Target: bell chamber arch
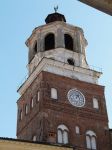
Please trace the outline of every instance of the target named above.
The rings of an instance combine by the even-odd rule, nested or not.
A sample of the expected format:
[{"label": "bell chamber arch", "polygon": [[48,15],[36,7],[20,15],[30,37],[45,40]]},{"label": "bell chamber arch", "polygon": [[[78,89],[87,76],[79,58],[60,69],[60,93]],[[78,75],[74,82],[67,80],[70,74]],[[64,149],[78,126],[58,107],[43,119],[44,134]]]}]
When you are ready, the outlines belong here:
[{"label": "bell chamber arch", "polygon": [[45,51],[48,50],[54,49],[55,47],[55,35],[52,33],[50,33],[46,35],[45,38]]},{"label": "bell chamber arch", "polygon": [[[29,50],[29,65],[35,56],[36,55],[41,52],[43,56],[44,54],[44,52],[51,50],[55,50],[60,48],[67,51],[68,49],[68,51],[83,55],[84,59],[85,60],[86,58],[85,51],[86,45],[87,47],[87,42],[83,34],[83,32],[80,28],[71,26],[71,25],[64,23],[66,22],[56,21],[57,22],[53,22],[46,25],[35,28],[35,29],[32,34],[30,38],[26,41],[26,45],[28,46]],[[85,65],[87,65],[86,61],[85,61]]]},{"label": "bell chamber arch", "polygon": [[73,52],[73,40],[72,36],[68,34],[64,34],[64,37],[65,49],[72,50]]}]

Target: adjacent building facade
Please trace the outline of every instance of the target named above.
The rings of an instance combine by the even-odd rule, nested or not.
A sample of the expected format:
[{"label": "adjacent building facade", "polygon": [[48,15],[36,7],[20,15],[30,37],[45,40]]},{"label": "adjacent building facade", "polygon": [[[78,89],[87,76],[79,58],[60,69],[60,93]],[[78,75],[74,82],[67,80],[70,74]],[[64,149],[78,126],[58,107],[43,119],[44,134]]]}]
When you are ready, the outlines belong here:
[{"label": "adjacent building facade", "polygon": [[79,1],[84,3],[90,6],[99,10],[108,14],[112,16],[112,0],[79,0]]},{"label": "adjacent building facade", "polygon": [[54,145],[44,143],[34,142],[25,141],[13,139],[5,138],[0,138],[0,150],[72,150],[75,148],[71,147],[64,146]]},{"label": "adjacent building facade", "polygon": [[72,145],[76,148],[85,150],[89,149],[94,150],[110,150],[110,141],[107,112],[104,91],[104,86],[98,84],[98,80],[101,74],[102,73],[91,69],[88,64],[86,58],[86,51],[87,41],[84,36],[83,30],[79,27],[74,26],[67,23],[66,22],[65,16],[56,12],[52,14],[49,14],[45,20],[46,24],[38,27],[34,29],[31,35],[26,42],[27,47],[28,45],[29,52],[28,69],[29,75],[26,81],[22,84],[18,90],[21,96],[17,102],[18,108],[17,131],[17,138],[23,140],[33,141],[37,141],[56,144],[63,145]]}]

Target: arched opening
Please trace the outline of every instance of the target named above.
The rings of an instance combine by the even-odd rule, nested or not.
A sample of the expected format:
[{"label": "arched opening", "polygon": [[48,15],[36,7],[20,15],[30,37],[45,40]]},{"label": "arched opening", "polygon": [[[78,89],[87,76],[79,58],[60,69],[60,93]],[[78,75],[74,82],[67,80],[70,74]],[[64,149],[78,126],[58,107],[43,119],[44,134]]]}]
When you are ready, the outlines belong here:
[{"label": "arched opening", "polygon": [[28,105],[26,103],[25,108],[25,115],[29,114],[28,113]]},{"label": "arched opening", "polygon": [[51,88],[51,98],[53,99],[57,99],[57,89],[53,88]]},{"label": "arched opening", "polygon": [[34,106],[34,99],[32,97],[31,101],[31,105],[30,103],[32,109]]},{"label": "arched opening", "polygon": [[35,42],[34,49],[34,54],[38,53],[37,52],[37,42]]},{"label": "arched opening", "polygon": [[97,150],[96,141],[96,134],[92,131],[90,130],[86,132],[86,142],[87,148],[93,150]]},{"label": "arched opening", "polygon": [[86,144],[88,149],[91,149],[91,140],[89,135],[86,135]]},{"label": "arched opening", "polygon": [[34,135],[32,140],[35,142],[36,140],[37,142],[37,137],[38,136]]},{"label": "arched opening", "polygon": [[66,144],[68,143],[68,131],[64,130],[63,133],[63,143]]},{"label": "arched opening", "polygon": [[73,50],[73,39],[70,35],[66,34],[64,35],[65,47],[66,49]]},{"label": "arched opening", "polygon": [[80,130],[79,126],[76,126],[75,128],[76,134],[80,134]]},{"label": "arched opening", "polygon": [[55,47],[55,39],[54,34],[51,33],[49,34],[45,37],[45,50],[48,50],[56,48]]},{"label": "arched opening", "polygon": [[98,109],[99,109],[99,107],[98,100],[95,98],[93,98],[93,108]]},{"label": "arched opening", "polygon": [[68,144],[68,129],[65,125],[61,124],[63,125],[59,125],[57,129],[57,137],[58,143],[67,144]]},{"label": "arched opening", "polygon": [[92,148],[94,150],[96,150],[96,139],[93,135],[91,138],[91,142]]},{"label": "arched opening", "polygon": [[58,137],[58,143],[63,143],[63,142],[62,138],[63,140],[62,130],[58,129],[58,133],[57,131]]}]

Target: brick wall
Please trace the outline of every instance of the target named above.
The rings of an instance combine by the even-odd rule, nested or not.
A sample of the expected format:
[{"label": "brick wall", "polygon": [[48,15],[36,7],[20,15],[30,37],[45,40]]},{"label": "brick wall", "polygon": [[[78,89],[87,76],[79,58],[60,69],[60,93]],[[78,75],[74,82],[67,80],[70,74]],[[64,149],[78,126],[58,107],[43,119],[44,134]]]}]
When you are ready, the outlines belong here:
[{"label": "brick wall", "polygon": [[[109,127],[108,126],[108,119],[106,109],[105,99],[104,92],[104,87],[99,85],[93,84],[88,83],[53,74],[46,72],[41,72],[34,81],[24,94],[18,101],[18,107],[19,109],[23,109],[23,117],[20,121],[18,116],[17,129],[17,137],[22,139],[31,140],[32,140],[33,135],[37,135],[37,140],[40,141],[49,141],[50,137],[49,138],[50,133],[53,133],[54,137],[54,138],[53,142],[57,142],[57,129],[58,125],[63,124],[67,126],[69,130],[69,144],[72,145],[76,145],[85,149],[86,145],[86,138],[85,134],[87,130],[91,130],[95,132],[97,136],[97,145],[98,149],[105,150],[109,150],[109,131],[104,129]],[[84,94],[86,102],[84,107],[80,108],[75,107],[70,104],[67,97],[67,94],[70,89],[73,89],[76,88]],[[56,101],[55,99],[51,99],[51,88],[56,88],[58,93],[58,98]],[[98,110],[93,108],[93,104],[92,100],[95,96],[98,100],[99,105],[99,109]],[[24,106],[27,102],[29,106],[29,110],[27,115],[24,114]],[[30,109],[30,102],[32,97],[34,97],[34,104],[35,102],[34,108]],[[79,125],[80,130],[80,134],[77,135],[75,132],[75,126]],[[37,91],[40,91],[40,98],[39,102],[37,102]]]}]

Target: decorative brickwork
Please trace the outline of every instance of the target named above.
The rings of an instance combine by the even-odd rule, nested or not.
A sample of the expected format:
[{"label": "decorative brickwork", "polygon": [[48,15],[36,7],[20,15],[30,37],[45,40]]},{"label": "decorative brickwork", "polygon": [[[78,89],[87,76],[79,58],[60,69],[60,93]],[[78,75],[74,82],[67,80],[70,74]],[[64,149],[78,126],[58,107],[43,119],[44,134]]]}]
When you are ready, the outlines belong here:
[{"label": "decorative brickwork", "polygon": [[[109,142],[108,144],[109,138],[109,132],[104,128],[109,126],[108,125],[108,121],[104,94],[104,87],[99,85],[92,84],[68,78],[46,72],[41,72],[39,75],[32,84],[27,90],[21,98],[19,99],[18,104],[19,109],[24,109],[24,104],[26,104],[30,105],[30,102],[33,95],[35,97],[34,102],[34,108],[29,110],[28,114],[25,117],[25,113],[23,114],[23,118],[20,122],[18,119],[17,136],[21,139],[32,140],[33,135],[37,135],[37,140],[40,141],[44,141],[49,142],[49,138],[51,138],[51,133],[53,133],[52,136],[52,141],[56,143],[57,143],[57,129],[58,125],[63,124],[67,126],[69,130],[69,144],[76,145],[84,147],[86,147],[86,142],[85,138],[86,138],[85,134],[87,130],[91,130],[95,132],[97,136],[97,144],[98,148],[103,150],[108,150],[109,148]],[[71,105],[68,100],[67,96],[68,90],[75,88],[81,91],[84,95],[86,100],[86,105],[82,108],[78,108]],[[58,93],[58,99],[56,100],[51,98],[50,92],[51,88],[56,88]],[[99,108],[98,110],[93,108],[93,100],[92,102],[93,97],[96,97],[99,101]],[[76,124],[80,126],[80,133],[78,136],[75,132],[75,128]],[[38,103],[36,95],[38,90],[40,91],[40,100]]]}]

